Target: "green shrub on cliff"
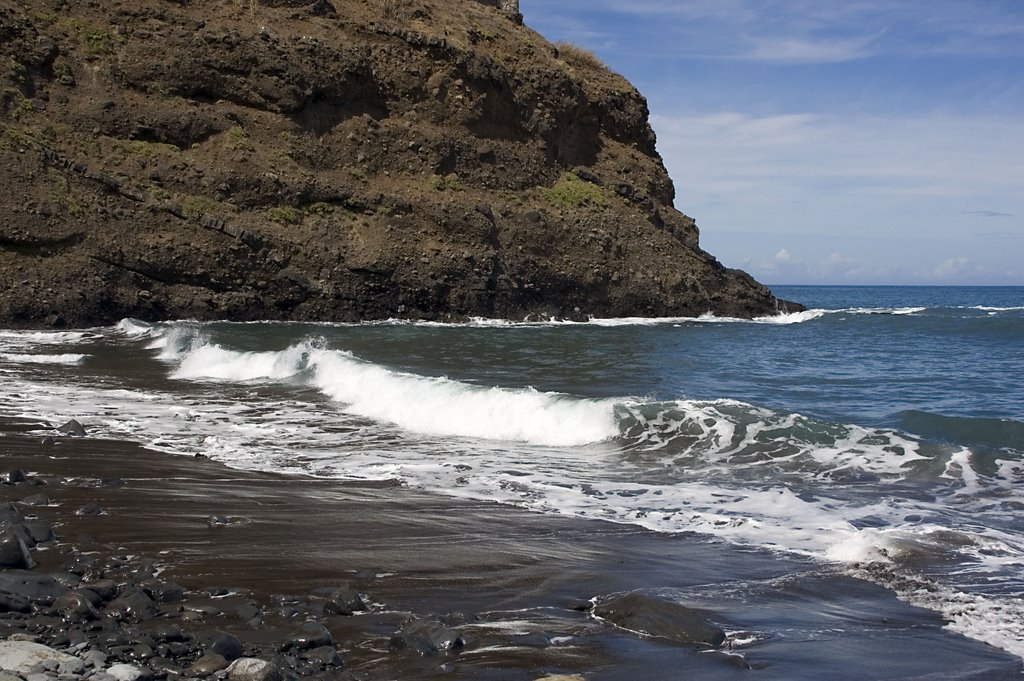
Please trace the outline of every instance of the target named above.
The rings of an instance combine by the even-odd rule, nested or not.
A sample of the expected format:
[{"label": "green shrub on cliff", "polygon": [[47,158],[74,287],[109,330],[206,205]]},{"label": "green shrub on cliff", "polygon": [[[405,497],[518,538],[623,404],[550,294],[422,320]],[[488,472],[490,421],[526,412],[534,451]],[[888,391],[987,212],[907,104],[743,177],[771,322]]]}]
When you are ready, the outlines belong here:
[{"label": "green shrub on cliff", "polygon": [[283,225],[293,225],[300,224],[303,220],[304,215],[302,211],[290,206],[281,205],[271,207],[267,209],[267,216],[273,221]]},{"label": "green shrub on cliff", "polygon": [[604,208],[608,206],[608,200],[601,188],[590,182],[586,181],[571,173],[564,173],[552,187],[543,190],[544,197],[553,205],[563,208],[580,208],[586,206],[597,208]]}]

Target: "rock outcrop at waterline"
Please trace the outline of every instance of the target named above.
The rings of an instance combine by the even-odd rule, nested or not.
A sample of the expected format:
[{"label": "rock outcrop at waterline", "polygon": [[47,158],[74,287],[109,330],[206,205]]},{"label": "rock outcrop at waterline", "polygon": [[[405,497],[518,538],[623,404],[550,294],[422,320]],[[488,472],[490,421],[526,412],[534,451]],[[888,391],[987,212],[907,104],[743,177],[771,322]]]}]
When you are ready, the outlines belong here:
[{"label": "rock outcrop at waterline", "polygon": [[577,48],[552,45],[521,23],[516,4],[505,0],[269,0],[90,2],[0,0],[0,317],[6,325],[109,323],[123,317],[326,320],[548,316],[760,315],[779,309],[771,292],[742,272],[725,268],[699,248],[696,223],[673,208],[674,190],[655,148],[645,100],[629,83]]}]

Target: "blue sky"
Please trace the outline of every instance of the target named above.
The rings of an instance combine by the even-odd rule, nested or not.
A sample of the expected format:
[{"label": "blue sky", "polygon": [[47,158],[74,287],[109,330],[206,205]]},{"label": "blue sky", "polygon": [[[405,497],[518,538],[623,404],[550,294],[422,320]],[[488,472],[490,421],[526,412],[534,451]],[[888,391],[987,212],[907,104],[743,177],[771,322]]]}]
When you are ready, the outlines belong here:
[{"label": "blue sky", "polygon": [[1024,285],[1024,0],[520,0],[526,23],[550,40],[571,42],[588,48],[636,85],[648,100],[660,152],[676,186],[676,207],[698,220],[702,246],[728,266],[744,268],[764,283]]}]

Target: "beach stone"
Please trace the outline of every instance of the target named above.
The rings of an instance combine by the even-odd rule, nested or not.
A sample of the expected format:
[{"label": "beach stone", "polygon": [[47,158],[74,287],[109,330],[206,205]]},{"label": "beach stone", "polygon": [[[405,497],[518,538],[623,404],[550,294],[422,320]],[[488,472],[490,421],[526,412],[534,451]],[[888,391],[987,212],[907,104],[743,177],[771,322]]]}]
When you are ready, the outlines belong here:
[{"label": "beach stone", "polygon": [[229,663],[224,656],[216,653],[208,653],[196,659],[187,669],[186,673],[191,676],[198,676],[202,677],[209,676],[227,668]]},{"label": "beach stone", "polygon": [[94,604],[83,594],[79,592],[70,592],[62,595],[55,601],[54,606],[58,611],[68,619],[79,620],[89,620],[98,618],[99,614]]},{"label": "beach stone", "polygon": [[76,419],[72,419],[56,428],[57,431],[70,436],[79,437],[88,435],[85,429]]},{"label": "beach stone", "polygon": [[156,641],[167,643],[178,643],[187,641],[188,637],[185,633],[179,626],[172,624],[162,624],[155,627],[151,630],[151,634]]},{"label": "beach stone", "polygon": [[0,681],[22,681],[22,677],[16,673],[4,670],[0,670]]},{"label": "beach stone", "polygon": [[307,661],[315,663],[325,667],[341,668],[343,665],[343,660],[341,656],[333,645],[314,648],[303,653],[302,658]]},{"label": "beach stone", "polygon": [[228,679],[232,681],[282,681],[283,677],[280,669],[272,663],[258,658],[241,658],[234,661],[227,669]]},{"label": "beach stone", "polygon": [[24,471],[19,468],[15,468],[5,474],[4,481],[11,484],[16,484],[20,482],[24,482],[28,479]]},{"label": "beach stone", "polygon": [[118,588],[117,583],[111,579],[97,579],[82,583],[81,587],[86,588],[100,596],[105,601],[110,601],[116,596]]},{"label": "beach stone", "polygon": [[94,608],[98,608],[102,607],[104,601],[96,592],[90,589],[81,587],[78,587],[73,589],[75,593],[79,594],[89,602]]},{"label": "beach stone", "polygon": [[66,660],[60,662],[57,670],[60,675],[75,675],[80,674],[86,667],[86,663],[81,659],[77,657],[71,656],[70,659]]},{"label": "beach stone", "polygon": [[158,608],[152,599],[141,589],[130,588],[106,605],[105,612],[108,616],[118,619],[126,619],[138,621],[150,619],[158,614]]},{"label": "beach stone", "polygon": [[335,614],[345,616],[350,616],[357,612],[366,611],[367,607],[359,594],[354,588],[349,585],[343,585],[329,595],[324,605],[324,610],[325,614]]},{"label": "beach stone", "polygon": [[566,675],[559,674],[555,675],[550,675],[538,678],[534,681],[586,681],[583,676],[575,675]]},{"label": "beach stone", "polygon": [[33,548],[37,543],[28,529],[23,522],[11,526],[5,531],[19,537],[25,544],[28,549]]},{"label": "beach stone", "polygon": [[221,655],[228,661],[232,661],[242,656],[243,650],[240,640],[235,635],[221,631],[215,631],[209,643],[206,648],[206,653],[213,653]]},{"label": "beach stone", "polygon": [[333,645],[333,638],[331,634],[320,622],[308,621],[300,625],[291,635],[287,642],[282,646],[282,650],[286,650],[292,648],[300,650],[306,650],[323,646]]},{"label": "beach stone", "polygon": [[699,612],[680,604],[652,597],[641,593],[634,592],[608,599],[595,605],[593,612],[595,616],[630,631],[686,644],[702,644],[718,647],[725,639],[724,631],[704,618]]},{"label": "beach stone", "polygon": [[36,494],[30,495],[21,500],[20,503],[27,506],[38,507],[47,506],[51,503],[49,497],[43,493]]},{"label": "beach stone", "polygon": [[105,511],[95,502],[89,502],[76,510],[75,514],[79,516],[100,515]]},{"label": "beach stone", "polygon": [[23,521],[24,517],[14,504],[9,502],[0,503],[0,528],[5,527],[19,523]]},{"label": "beach stone", "polygon": [[412,621],[404,626],[391,640],[390,644],[393,649],[411,649],[425,656],[461,649],[464,645],[464,640],[453,630],[446,627],[436,620],[425,618],[421,618]]},{"label": "beach stone", "polygon": [[31,603],[48,606],[54,603],[59,597],[67,592],[68,588],[60,583],[52,576],[25,570],[8,570],[0,573],[0,593],[13,594],[23,597]]},{"label": "beach stone", "polygon": [[169,603],[175,603],[183,601],[185,596],[185,588],[178,584],[171,581],[166,583],[161,583],[153,592],[153,597],[156,602],[164,604]]},{"label": "beach stone", "polygon": [[33,673],[50,662],[55,670],[62,663],[78,659],[44,645],[25,641],[9,641],[0,641],[0,668],[11,672],[24,673]]},{"label": "beach stone", "polygon": [[55,539],[55,534],[52,526],[47,522],[40,520],[27,520],[20,524],[30,535],[36,544]]},{"label": "beach stone", "polygon": [[44,446],[51,446],[55,444],[55,439],[51,436],[46,436],[41,439],[40,444]]},{"label": "beach stone", "polygon": [[25,597],[15,593],[0,592],[0,612],[14,612],[27,613],[31,612],[31,604]]},{"label": "beach stone", "polygon": [[94,650],[90,650],[80,656],[85,661],[87,665],[96,668],[101,668],[107,663],[108,656],[100,650]]},{"label": "beach stone", "polygon": [[64,569],[68,572],[82,577],[88,575],[102,574],[99,560],[91,556],[77,556],[65,564]]},{"label": "beach stone", "polygon": [[111,666],[105,672],[117,681],[148,681],[152,679],[152,675],[149,671],[134,665],[124,663]]}]

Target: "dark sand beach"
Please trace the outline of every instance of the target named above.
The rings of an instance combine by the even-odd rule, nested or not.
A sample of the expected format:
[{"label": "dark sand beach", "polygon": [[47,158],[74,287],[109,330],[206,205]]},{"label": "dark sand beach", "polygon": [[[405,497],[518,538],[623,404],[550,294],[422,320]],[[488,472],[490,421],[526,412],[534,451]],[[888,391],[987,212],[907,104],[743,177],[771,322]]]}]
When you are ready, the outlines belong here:
[{"label": "dark sand beach", "polygon": [[[136,666],[163,678],[182,678],[183,670],[220,631],[237,636],[247,656],[271,660],[286,674],[344,679],[535,679],[554,674],[578,675],[586,679],[801,679],[1009,679],[1020,675],[1020,659],[984,644],[945,632],[939,615],[900,603],[891,592],[821,565],[760,551],[739,549],[698,536],[657,534],[626,525],[535,514],[506,506],[441,497],[390,484],[342,482],[230,469],[207,459],[162,454],[125,442],[62,436],[43,444],[38,424],[5,422],[0,443],[0,469],[25,471],[28,480],[0,486],[2,500],[52,524],[58,538],[32,550],[36,572],[57,573],[76,563],[84,580],[112,577],[123,591],[147,571],[155,575],[150,590],[183,588],[183,596],[160,604],[158,613],[128,631],[138,635],[177,625],[191,644],[137,651]],[[588,600],[634,590],[697,609],[729,635],[719,649],[643,635],[617,627],[586,612]],[[70,629],[90,629],[42,607],[30,613],[0,614],[5,637],[24,630],[60,650]],[[430,651],[395,639],[404,626],[417,619],[435,623],[460,639],[450,650]],[[326,627],[343,664],[304,661],[299,626],[312,619]],[[324,610],[330,596],[343,584],[361,593],[367,610],[347,616]],[[76,649],[115,648],[110,632],[132,623],[108,624],[106,634]],[[18,502],[43,492],[50,504],[32,507]],[[98,609],[99,622],[109,621],[108,605]],[[177,650],[177,661],[159,655]]]}]

